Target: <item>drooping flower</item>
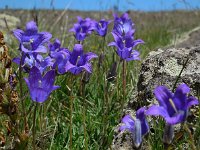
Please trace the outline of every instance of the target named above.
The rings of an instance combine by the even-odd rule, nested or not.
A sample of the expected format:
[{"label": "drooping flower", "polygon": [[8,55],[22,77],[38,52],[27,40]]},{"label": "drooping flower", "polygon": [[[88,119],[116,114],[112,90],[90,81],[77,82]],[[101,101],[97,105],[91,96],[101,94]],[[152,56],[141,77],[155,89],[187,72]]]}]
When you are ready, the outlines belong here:
[{"label": "drooping flower", "polygon": [[95,22],[89,18],[84,19],[79,16],[77,18],[78,22],[74,24],[73,28],[72,28],[68,31],[73,32],[74,32],[76,40],[79,41],[83,41],[86,37],[87,35],[92,33],[93,22]]},{"label": "drooping flower", "polygon": [[97,32],[98,35],[104,37],[106,36],[108,28],[108,24],[112,21],[107,21],[104,19],[100,20],[99,22],[95,21],[94,20],[93,28],[92,29]]},{"label": "drooping flower", "polygon": [[134,119],[129,115],[124,116],[122,119],[122,121],[123,125],[120,126],[119,131],[122,131],[127,130],[132,133],[133,137],[133,139],[135,146],[136,147],[138,148],[142,142],[142,136],[144,136],[149,130],[148,122],[146,121],[145,114],[146,109],[147,108],[143,107],[139,109],[138,109],[136,113],[136,119]]},{"label": "drooping flower", "polygon": [[55,80],[55,70],[52,70],[48,71],[43,77],[39,69],[35,66],[33,66],[30,71],[29,73],[29,77],[27,78],[25,78],[26,83],[29,89],[30,95],[32,100],[39,103],[42,103],[47,100],[49,96],[52,91],[58,89],[59,87],[60,86],[55,86],[53,85]]},{"label": "drooping flower", "polygon": [[84,54],[83,50],[83,46],[80,44],[75,44],[74,48],[72,52],[70,52],[69,60],[67,62],[64,67],[66,72],[68,71],[71,72],[71,73],[76,75],[80,73],[84,70],[88,72],[89,73],[93,72],[92,71],[92,67],[89,61],[93,58],[97,58],[97,55],[91,52],[89,52],[85,54]]},{"label": "drooping flower", "polygon": [[47,51],[46,47],[43,45],[53,36],[50,33],[46,32],[38,32],[38,28],[35,22],[33,21],[31,21],[26,24],[26,29],[25,31],[18,29],[14,30],[13,33],[16,38],[17,38],[20,43],[20,51],[21,49],[24,53],[28,53],[28,54],[41,52],[42,53],[46,53]]},{"label": "drooping flower", "polygon": [[139,54],[140,53],[136,50],[133,49],[139,44],[145,43],[144,42],[144,41],[140,39],[136,40],[134,40],[132,36],[127,34],[126,36],[122,37],[114,33],[112,33],[113,36],[115,41],[108,44],[110,45],[107,46],[114,46],[118,49],[116,51],[119,57],[124,60],[128,61],[135,60],[140,60]]},{"label": "drooping flower", "polygon": [[185,121],[188,115],[189,108],[194,105],[198,105],[199,104],[198,100],[194,97],[190,96],[188,98],[187,94],[190,92],[190,88],[185,84],[180,84],[182,85],[179,85],[175,92],[176,93],[173,93],[164,86],[158,86],[154,91],[155,96],[159,103],[159,105],[154,105],[150,106],[148,110],[146,112],[147,115],[159,116],[159,115],[163,117],[165,120],[167,124],[172,125],[180,123]]}]

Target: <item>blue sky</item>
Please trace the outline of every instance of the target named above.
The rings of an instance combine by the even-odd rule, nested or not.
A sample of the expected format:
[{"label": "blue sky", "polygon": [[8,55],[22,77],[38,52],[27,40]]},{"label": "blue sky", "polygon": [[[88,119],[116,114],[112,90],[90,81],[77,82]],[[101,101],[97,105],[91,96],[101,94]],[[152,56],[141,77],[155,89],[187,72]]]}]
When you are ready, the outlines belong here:
[{"label": "blue sky", "polygon": [[[113,6],[118,6],[119,10],[123,11],[130,10],[154,11],[164,10],[183,9],[199,9],[200,7],[200,0],[0,0],[0,9],[1,9],[5,8],[6,4],[9,8],[22,9],[31,9],[35,7],[35,8],[46,9],[50,9],[54,7],[56,9],[63,9],[67,8],[68,9],[79,10],[83,10],[87,11],[92,10],[107,10],[113,8]],[[186,3],[182,2],[185,1]]]}]

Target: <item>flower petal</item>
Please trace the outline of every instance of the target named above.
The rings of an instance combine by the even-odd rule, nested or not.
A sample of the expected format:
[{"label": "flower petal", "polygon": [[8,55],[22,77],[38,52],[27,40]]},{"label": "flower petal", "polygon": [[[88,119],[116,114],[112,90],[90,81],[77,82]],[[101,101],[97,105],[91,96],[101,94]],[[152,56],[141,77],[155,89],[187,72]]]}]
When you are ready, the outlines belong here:
[{"label": "flower petal", "polygon": [[12,63],[13,62],[17,64],[20,65],[20,58],[18,57],[16,57],[12,59]]},{"label": "flower petal", "polygon": [[24,33],[25,32],[19,29],[15,29],[17,30],[13,30],[14,37],[15,36],[18,40],[18,41],[22,42],[22,37]]},{"label": "flower petal", "polygon": [[29,89],[31,97],[32,100],[39,103],[43,103],[44,101],[48,99],[50,93],[49,93],[45,90],[41,88],[35,88],[32,90]]},{"label": "flower petal", "polygon": [[145,115],[146,107],[141,107],[141,108],[137,110],[136,114],[136,118],[140,120],[141,124],[142,135],[146,134],[149,130],[148,122],[147,121],[145,117]]},{"label": "flower petal", "polygon": [[91,60],[93,58],[97,58],[98,57],[95,53],[89,52],[83,55],[83,56],[86,62]]},{"label": "flower petal", "polygon": [[38,31],[38,29],[36,23],[33,21],[31,21],[27,23],[26,26],[26,33],[28,33],[28,35],[36,34]]},{"label": "flower petal", "polygon": [[68,61],[67,60],[65,67],[65,72],[67,72],[71,69],[75,67],[76,67],[76,66],[72,64]]},{"label": "flower petal", "polygon": [[139,44],[144,44],[144,41],[141,39],[136,39],[138,40],[134,40],[133,45],[133,47],[137,46]]},{"label": "flower petal", "polygon": [[138,148],[142,142],[142,136],[141,121],[138,119],[136,119],[134,123],[135,123],[134,126],[133,133],[132,131],[133,137],[133,141],[136,148]]},{"label": "flower petal", "polygon": [[129,115],[125,115],[122,119],[122,121],[121,122],[125,125],[120,126],[119,130],[122,131],[126,129],[127,129],[132,132],[133,130],[134,125],[134,121],[132,117]]},{"label": "flower petal", "polygon": [[163,117],[163,118],[170,117],[167,111],[164,107],[155,105],[151,105],[153,106],[150,106],[148,110],[147,110],[145,114],[148,115],[159,116],[159,115]]},{"label": "flower petal", "polygon": [[83,67],[78,67],[76,66],[74,67],[69,70],[72,74],[76,75],[80,74],[83,70]]},{"label": "flower petal", "polygon": [[122,49],[118,49],[117,52],[118,56],[122,59],[126,59],[130,57],[131,55],[131,49],[127,48],[123,48],[125,49],[120,50]]},{"label": "flower petal", "polygon": [[172,125],[180,123],[185,121],[187,114],[187,112],[185,111],[179,111],[172,117],[166,117],[165,119],[168,124]]},{"label": "flower petal", "polygon": [[71,54],[70,61],[71,64],[76,65],[78,57],[82,55],[83,53],[83,46],[80,44],[76,44],[75,43],[74,48]]},{"label": "flower petal", "polygon": [[194,97],[190,96],[187,100],[187,109],[194,105],[198,105],[199,103],[198,99],[197,99]]},{"label": "flower petal", "polygon": [[139,60],[140,60],[140,53],[136,50],[132,50],[131,57],[126,59],[126,61]]},{"label": "flower petal", "polygon": [[179,85],[175,92],[173,99],[173,101],[175,105],[178,110],[183,110],[187,109],[186,102],[187,104],[187,93],[191,92],[190,91],[190,89],[186,84],[183,84]]},{"label": "flower petal", "polygon": [[29,90],[32,90],[34,88],[39,87],[39,81],[43,80],[42,79],[42,76],[39,69],[35,66],[33,66],[30,71],[29,74],[28,80],[29,80],[30,85],[31,89]]},{"label": "flower petal", "polygon": [[160,106],[164,107],[170,116],[174,116],[172,115],[175,114],[175,111],[173,107],[170,102],[170,98],[171,100],[173,95],[165,86],[158,86],[154,91],[155,96],[156,98],[159,102]]},{"label": "flower petal", "polygon": [[52,70],[48,71],[42,79],[42,86],[41,87],[45,89],[47,91],[51,91],[52,88],[55,80],[55,74],[56,76],[55,71],[56,70]]},{"label": "flower petal", "polygon": [[39,45],[37,49],[33,51],[28,51],[31,53],[35,53],[33,52],[37,53],[35,52],[40,53],[46,53],[47,51],[46,47],[42,45]]},{"label": "flower petal", "polygon": [[90,63],[86,63],[85,65],[81,66],[80,67],[85,69],[88,73],[92,73],[92,67]]}]

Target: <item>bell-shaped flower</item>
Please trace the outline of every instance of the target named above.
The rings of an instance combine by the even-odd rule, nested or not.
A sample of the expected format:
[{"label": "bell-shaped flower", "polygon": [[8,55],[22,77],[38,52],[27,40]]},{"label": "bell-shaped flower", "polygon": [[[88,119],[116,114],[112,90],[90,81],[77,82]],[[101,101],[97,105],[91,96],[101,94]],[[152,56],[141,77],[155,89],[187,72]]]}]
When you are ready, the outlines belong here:
[{"label": "bell-shaped flower", "polygon": [[50,51],[57,51],[59,48],[60,50],[61,44],[60,40],[56,39],[55,39],[54,43],[49,43],[48,46]]},{"label": "bell-shaped flower", "polygon": [[47,100],[49,96],[52,91],[57,89],[60,87],[58,86],[54,86],[55,77],[56,75],[55,70],[52,70],[48,71],[43,77],[39,69],[35,66],[33,66],[30,71],[29,73],[29,77],[27,78],[25,78],[26,83],[29,89],[30,95],[32,100],[39,103],[42,103]]},{"label": "bell-shaped flower", "polygon": [[84,54],[83,50],[83,46],[80,44],[75,44],[74,48],[72,52],[70,52],[69,60],[67,62],[64,67],[65,67],[65,71],[67,72],[67,71],[71,72],[71,73],[76,75],[80,73],[84,70],[88,72],[89,73],[93,72],[92,71],[92,66],[89,61],[93,58],[97,58],[98,56],[95,54],[91,52],[89,52],[85,54]]},{"label": "bell-shaped flower", "polygon": [[25,53],[31,54],[32,53],[37,53],[41,52],[42,53],[46,53],[47,51],[46,46],[45,48],[44,43],[48,42],[49,40],[52,36],[50,33],[46,32],[38,32],[38,28],[35,22],[33,21],[31,21],[26,24],[26,29],[25,31],[18,29],[14,30],[13,33],[16,38],[17,38],[20,43],[20,50],[21,50]]},{"label": "bell-shaped flower", "polygon": [[137,50],[133,50],[133,48],[137,46],[139,44],[145,43],[144,42],[144,41],[140,39],[136,40],[134,40],[132,36],[129,35],[122,37],[112,32],[112,34],[114,38],[115,41],[110,43],[109,42],[109,46],[114,46],[118,49],[116,51],[119,57],[124,60],[128,61],[135,60],[140,60],[139,53]]},{"label": "bell-shaped flower", "polygon": [[119,129],[119,131],[122,131],[127,130],[132,133],[133,139],[134,144],[137,149],[141,144],[142,142],[142,136],[143,136],[148,133],[149,129],[148,123],[145,117],[145,113],[146,109],[147,108],[143,107],[139,109],[138,109],[136,113],[136,119],[134,119],[129,115],[127,115],[123,117],[121,123],[122,121],[122,124]]},{"label": "bell-shaped flower", "polygon": [[123,13],[121,17],[119,17],[116,15],[114,15],[114,27],[112,32],[113,32],[118,35],[121,36],[125,36],[127,34],[133,35],[135,31],[133,28],[134,27],[134,23],[132,22],[131,17],[130,19],[127,13]]},{"label": "bell-shaped flower", "polygon": [[164,86],[158,86],[154,91],[155,96],[159,103],[159,105],[154,105],[150,106],[148,110],[146,111],[146,115],[161,116],[164,118],[167,124],[172,125],[180,123],[185,121],[188,115],[189,108],[194,105],[200,104],[199,103],[197,98],[190,96],[188,98],[187,94],[190,92],[190,88],[185,84],[180,84],[182,85],[179,85],[175,92],[176,93],[173,93]]},{"label": "bell-shaped flower", "polygon": [[55,62],[53,66],[54,70],[57,66],[58,73],[60,74],[64,74],[66,72],[65,67],[66,64],[70,57],[70,53],[68,49],[63,48],[63,49],[56,52],[53,52],[51,56],[53,59],[54,57]]},{"label": "bell-shaped flower", "polygon": [[83,41],[86,37],[87,35],[92,33],[92,29],[94,21],[89,18],[84,19],[79,16],[77,18],[78,22],[74,24],[73,28],[70,29],[69,32],[74,32],[76,40],[79,41]]},{"label": "bell-shaped flower", "polygon": [[100,20],[99,22],[95,21],[94,20],[93,28],[92,29],[97,32],[98,35],[104,37],[106,36],[108,28],[108,24],[112,21],[107,21],[104,19]]},{"label": "bell-shaped flower", "polygon": [[[34,54],[25,54],[27,55],[23,55],[22,59],[21,60],[22,60],[22,64],[21,64],[23,69],[24,69],[25,72],[29,72],[30,68],[33,68],[31,67],[36,66],[40,71],[42,74],[47,68],[48,67],[52,67],[54,62],[54,61],[51,57],[47,56],[48,57],[43,58],[43,56],[38,54],[32,55]],[[20,58],[18,57],[17,57],[13,59],[13,62],[19,65],[20,65]]]}]

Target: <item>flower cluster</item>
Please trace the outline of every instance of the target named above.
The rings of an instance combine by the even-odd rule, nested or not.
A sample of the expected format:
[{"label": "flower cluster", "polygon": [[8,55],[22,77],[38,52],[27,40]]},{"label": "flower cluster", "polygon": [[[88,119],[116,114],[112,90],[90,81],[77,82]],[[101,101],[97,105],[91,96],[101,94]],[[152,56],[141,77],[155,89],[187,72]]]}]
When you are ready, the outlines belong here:
[{"label": "flower cluster", "polygon": [[73,28],[72,28],[68,31],[73,32],[74,32],[75,39],[80,42],[80,41],[84,41],[86,37],[92,33],[92,31],[94,31],[100,36],[105,37],[107,33],[108,28],[108,24],[109,25],[111,21],[106,21],[105,19],[101,19],[99,22],[95,20],[93,20],[90,18],[83,19],[82,17],[78,16],[77,19],[78,20],[77,23],[74,24]]},{"label": "flower cluster", "polygon": [[[26,24],[26,30],[24,31],[19,29],[13,30],[14,36],[18,39],[19,43],[19,49],[21,53],[21,57],[17,57],[12,60],[17,64],[18,64],[22,71],[29,73],[29,77],[25,79],[27,85],[29,89],[32,100],[41,103],[48,99],[49,96],[52,91],[59,87],[53,85],[55,81],[56,70],[58,74],[63,74],[67,72],[70,72],[75,75],[79,74],[84,70],[90,73],[92,72],[92,67],[89,61],[93,58],[97,58],[97,55],[91,52],[85,53],[81,44],[75,44],[72,52],[66,48],[62,48],[59,40],[55,39],[54,43],[50,43],[51,34],[47,32],[38,32],[38,27],[34,21],[31,21]],[[76,34],[77,40],[83,40],[85,35],[91,33],[92,27],[91,23],[92,21],[88,18],[84,20],[80,17],[78,17],[78,24],[75,24],[75,29],[77,25],[80,30],[76,30]]]},{"label": "flower cluster", "polygon": [[73,28],[72,28],[68,31],[73,32],[74,32],[75,35],[74,35],[77,41],[83,41],[86,37],[88,35],[92,33],[93,21],[93,20],[89,18],[83,19],[82,17],[78,16],[77,19],[78,20],[77,23],[74,24]]},{"label": "flower cluster", "polygon": [[140,55],[138,51],[133,49],[139,44],[141,44],[145,42],[141,39],[135,40],[134,37],[135,30],[133,29],[134,25],[132,21],[129,17],[127,13],[125,13],[120,17],[119,17],[116,15],[115,14],[114,27],[112,33],[112,34],[114,38],[114,42],[109,43],[109,46],[114,46],[118,49],[116,51],[118,56],[123,60],[130,61],[134,60],[138,60],[140,59],[139,55]]},{"label": "flower cluster", "polygon": [[[187,97],[189,96],[186,95],[190,92],[190,88],[185,84],[180,84],[177,88],[174,94],[164,86],[158,86],[154,91],[155,96],[159,103],[159,105],[154,105],[150,106],[145,112],[144,106],[137,111],[136,115],[136,119],[134,121],[130,115],[126,115],[122,120],[123,125],[118,129],[121,131],[127,128],[134,136],[134,143],[137,148],[142,143],[141,136],[146,134],[148,131],[147,129],[149,128],[147,122],[145,118],[145,115],[161,116],[165,119],[166,123],[166,128],[163,139],[165,143],[171,143],[172,140],[174,136],[173,135],[173,125],[186,121],[188,114],[189,108],[194,105],[198,105],[199,103],[198,99],[192,96]],[[140,123],[135,123],[138,122]]]}]

